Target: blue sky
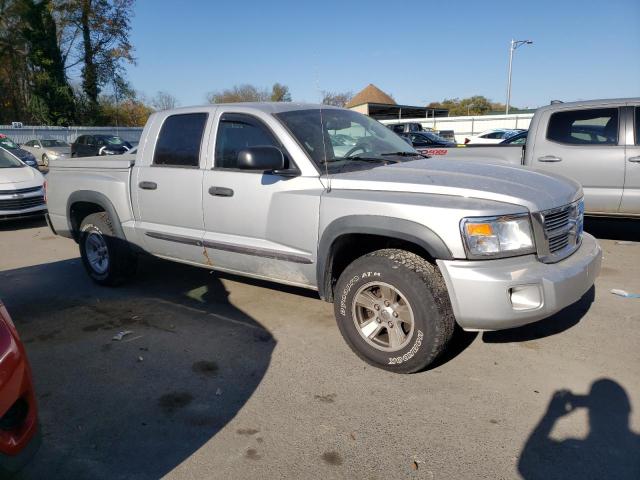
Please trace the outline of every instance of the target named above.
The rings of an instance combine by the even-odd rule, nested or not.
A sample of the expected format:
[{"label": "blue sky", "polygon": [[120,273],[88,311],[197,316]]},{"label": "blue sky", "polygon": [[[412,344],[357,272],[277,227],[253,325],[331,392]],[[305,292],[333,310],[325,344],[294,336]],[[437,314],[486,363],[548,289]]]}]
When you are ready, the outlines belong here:
[{"label": "blue sky", "polygon": [[512,104],[521,107],[546,105],[552,98],[564,100],[640,96],[640,0],[524,1],[427,1],[417,2],[381,1],[273,1],[137,0],[132,33],[138,64],[128,68],[129,78],[135,88],[149,97],[164,89],[177,97],[181,105],[204,104],[206,93],[244,82],[267,87],[278,81],[289,86],[294,100],[318,102],[321,90],[357,92],[371,82],[394,96],[398,103],[422,105],[430,101],[481,94],[497,101],[505,102],[509,39],[532,39],[535,45],[520,47],[514,57]]}]

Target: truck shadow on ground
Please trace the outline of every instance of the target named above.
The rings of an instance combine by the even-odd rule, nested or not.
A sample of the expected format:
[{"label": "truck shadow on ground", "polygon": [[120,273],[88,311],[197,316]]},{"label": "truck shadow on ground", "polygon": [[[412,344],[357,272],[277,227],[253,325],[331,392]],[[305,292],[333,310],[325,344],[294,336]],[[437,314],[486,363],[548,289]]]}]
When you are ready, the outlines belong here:
[{"label": "truck shadow on ground", "polygon": [[[22,473],[21,478],[72,478],[77,479],[158,478],[167,474],[211,439],[232,420],[258,387],[268,368],[276,341],[257,321],[232,305],[222,281],[205,270],[164,261],[146,260],[135,281],[123,288],[107,289],[94,285],[85,274],[79,258],[53,263],[0,272],[0,293],[13,317],[30,357],[39,404],[43,441],[40,451]],[[241,425],[237,433],[256,430],[254,425]],[[131,331],[119,341],[112,340],[115,333]]]},{"label": "truck shadow on ground", "polygon": [[27,218],[12,220],[6,220],[0,221],[0,232],[5,231],[12,231],[35,228],[47,226],[46,225],[45,217],[43,216],[35,216],[31,218]]},{"label": "truck shadow on ground", "polygon": [[[598,479],[602,478],[631,479],[640,479],[640,436],[629,429],[629,419],[632,408],[628,394],[623,387],[612,379],[603,378],[593,382],[588,395],[576,395],[567,390],[561,390],[554,393],[545,413],[528,438],[519,459],[518,469],[524,480],[573,479]],[[564,417],[578,409],[586,409],[589,421],[588,433],[585,439],[572,438],[561,440],[553,438],[554,427]]]},{"label": "truck shadow on ground", "polygon": [[617,240],[628,241],[640,241],[640,219],[624,219],[612,218],[590,217],[585,217],[584,230],[599,239]]},{"label": "truck shadow on ground", "polygon": [[483,343],[498,343],[521,342],[544,338],[565,331],[579,323],[581,319],[585,316],[595,299],[595,286],[592,286],[581,299],[552,316],[531,324],[516,328],[498,331],[484,332],[482,336]]}]

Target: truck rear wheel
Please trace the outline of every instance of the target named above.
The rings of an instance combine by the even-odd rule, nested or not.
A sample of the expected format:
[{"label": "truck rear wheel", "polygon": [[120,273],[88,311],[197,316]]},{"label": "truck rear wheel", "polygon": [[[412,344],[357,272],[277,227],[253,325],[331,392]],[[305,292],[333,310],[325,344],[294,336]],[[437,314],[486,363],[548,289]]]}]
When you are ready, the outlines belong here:
[{"label": "truck rear wheel", "polygon": [[113,286],[119,285],[135,273],[137,258],[131,251],[126,242],[116,236],[109,216],[105,211],[89,215],[83,219],[80,228],[80,235],[79,242],[81,257],[85,268],[92,279],[100,285]]},{"label": "truck rear wheel", "polygon": [[346,342],[359,357],[371,365],[397,373],[411,373],[424,369],[442,353],[453,334],[455,321],[444,280],[436,267],[419,256],[407,251],[396,249],[383,249],[359,258],[348,266],[338,280],[334,304],[335,314],[340,331]]}]

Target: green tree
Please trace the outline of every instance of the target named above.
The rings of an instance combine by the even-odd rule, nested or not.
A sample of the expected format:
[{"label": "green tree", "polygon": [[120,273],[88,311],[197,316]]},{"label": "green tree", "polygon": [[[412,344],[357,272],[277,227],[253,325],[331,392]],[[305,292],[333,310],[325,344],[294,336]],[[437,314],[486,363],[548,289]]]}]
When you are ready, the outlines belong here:
[{"label": "green tree", "polygon": [[28,62],[31,75],[31,96],[29,104],[33,119],[39,123],[60,125],[72,123],[75,119],[75,107],[73,93],[67,79],[61,52],[58,43],[57,27],[52,15],[52,7],[51,0],[21,0],[22,35],[25,41]]},{"label": "green tree", "polygon": [[291,102],[292,98],[288,87],[276,82],[272,87],[272,92],[270,96],[270,100],[274,102]]},{"label": "green tree", "polygon": [[440,102],[433,102],[426,106],[429,108],[445,108],[449,110],[449,116],[455,116],[478,115],[485,115],[491,112],[500,111],[504,111],[505,107],[502,103],[493,102],[487,98],[481,95],[475,95],[471,97],[460,99],[459,98],[445,99]]},{"label": "green tree", "polygon": [[26,60],[27,48],[21,33],[22,19],[20,15],[20,4],[15,0],[0,0],[0,123],[6,124],[15,121],[30,122],[28,107],[30,96],[30,74]]},{"label": "green tree", "polygon": [[60,36],[61,42],[65,43],[64,50],[68,69],[81,64],[82,89],[87,103],[88,123],[99,116],[99,96],[105,86],[111,86],[117,95],[126,96],[131,89],[126,81],[124,67],[126,63],[135,63],[132,46],[129,39],[134,0],[57,0],[59,14],[64,30]]}]

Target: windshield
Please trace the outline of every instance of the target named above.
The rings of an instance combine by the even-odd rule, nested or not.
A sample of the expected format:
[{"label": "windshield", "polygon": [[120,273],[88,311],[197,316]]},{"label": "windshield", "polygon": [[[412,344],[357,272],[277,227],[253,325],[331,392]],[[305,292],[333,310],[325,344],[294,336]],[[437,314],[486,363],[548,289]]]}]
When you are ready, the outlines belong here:
[{"label": "windshield", "polygon": [[129,144],[119,137],[115,136],[111,136],[109,137],[104,137],[104,141],[105,140],[107,144],[115,146],[125,145],[126,146]]},{"label": "windshield", "polygon": [[0,148],[0,168],[15,168],[26,167],[26,165],[14,156],[5,150]]},{"label": "windshield", "polygon": [[353,111],[329,108],[325,109],[299,110],[276,114],[316,164],[324,171],[325,167],[329,170],[338,171],[347,168],[370,168],[393,162],[409,160],[420,155],[404,140],[380,123],[368,117]]},{"label": "windshield", "polygon": [[69,145],[65,142],[58,140],[53,139],[47,140],[41,140],[41,142],[42,146],[46,148],[61,147],[68,147]]},{"label": "windshield", "polygon": [[4,137],[0,138],[0,146],[10,149],[19,149],[18,145],[14,142],[8,137]]}]

